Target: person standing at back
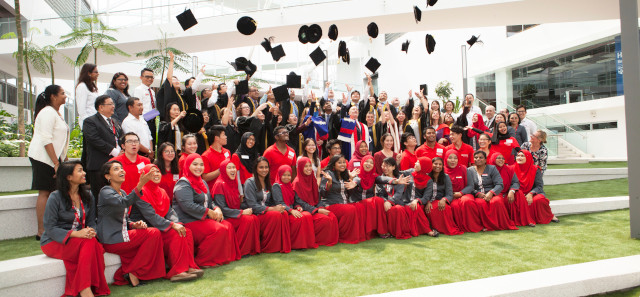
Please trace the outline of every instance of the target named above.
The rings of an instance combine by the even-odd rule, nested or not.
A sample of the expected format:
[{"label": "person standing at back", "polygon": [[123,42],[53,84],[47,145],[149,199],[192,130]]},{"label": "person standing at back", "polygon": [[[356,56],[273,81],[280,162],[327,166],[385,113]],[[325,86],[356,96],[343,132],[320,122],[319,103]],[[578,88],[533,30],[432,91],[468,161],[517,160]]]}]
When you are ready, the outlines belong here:
[{"label": "person standing at back", "polygon": [[525,138],[525,142],[531,138],[531,136],[535,134],[537,129],[537,125],[531,120],[527,118],[526,119],[527,112],[526,107],[523,105],[519,105],[516,109],[516,111],[520,119],[520,125],[524,126],[526,130],[527,134],[527,137]]},{"label": "person standing at back", "polygon": [[[139,98],[143,105],[143,115],[144,115],[154,110],[159,112],[159,109],[157,107],[156,95],[154,91],[151,86],[154,81],[154,74],[152,70],[148,68],[145,68],[141,70],[140,76],[141,84],[134,89],[133,96]],[[156,128],[155,117],[148,120],[147,123],[152,135],[152,139],[154,146],[156,143]]]},{"label": "person standing at back", "polygon": [[81,128],[83,127],[83,123],[85,119],[95,114],[97,112],[92,108],[98,96],[98,89],[96,84],[99,74],[96,64],[85,63],[81,68],[76,89],[76,107],[78,114],[78,121]]},{"label": "person standing at back", "polygon": [[140,141],[139,152],[152,160],[154,157],[154,150],[151,132],[147,124],[142,116],[143,112],[143,103],[136,97],[130,97],[127,101],[126,105],[129,113],[122,123],[122,126],[124,133],[134,132],[138,136]]},{"label": "person standing at back", "polygon": [[115,106],[114,118],[118,119],[122,123],[129,113],[127,107],[127,102],[130,97],[128,90],[129,90],[128,76],[124,72],[115,73],[112,79],[108,90],[103,94],[107,95],[114,100]]},{"label": "person standing at back", "polygon": [[485,126],[489,127],[493,127],[494,123],[496,110],[493,106],[490,105],[485,108],[485,113],[484,120]]}]

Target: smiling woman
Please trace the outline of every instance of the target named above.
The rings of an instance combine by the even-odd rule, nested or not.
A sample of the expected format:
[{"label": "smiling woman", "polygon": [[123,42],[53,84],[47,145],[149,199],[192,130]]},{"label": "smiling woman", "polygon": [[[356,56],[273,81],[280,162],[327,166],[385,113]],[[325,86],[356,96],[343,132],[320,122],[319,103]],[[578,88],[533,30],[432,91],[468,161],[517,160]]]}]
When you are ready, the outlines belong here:
[{"label": "smiling woman", "polygon": [[122,72],[118,72],[114,74],[109,87],[109,89],[104,93],[114,100],[115,106],[115,112],[113,116],[121,122],[128,116],[127,101],[130,96],[128,91],[129,89],[128,76]]}]

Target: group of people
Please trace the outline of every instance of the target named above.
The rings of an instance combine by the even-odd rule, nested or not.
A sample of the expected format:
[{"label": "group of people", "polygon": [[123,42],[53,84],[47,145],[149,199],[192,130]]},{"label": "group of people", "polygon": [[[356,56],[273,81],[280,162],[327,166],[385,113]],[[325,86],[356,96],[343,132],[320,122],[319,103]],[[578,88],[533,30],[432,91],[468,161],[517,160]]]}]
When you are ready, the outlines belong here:
[{"label": "group of people", "polygon": [[[129,97],[127,74],[115,73],[108,91],[98,96],[96,84],[98,67],[89,63],[82,67],[76,98],[83,134],[83,158],[79,161],[66,160],[70,131],[58,110],[67,98],[63,88],[51,84],[38,98],[35,111],[34,137],[28,151],[33,170],[33,189],[39,190],[37,209],[39,224],[38,238],[45,255],[64,260],[67,270],[66,295],[104,295],[110,292],[104,277],[104,251],[119,254],[123,263],[114,276],[115,284],[137,286],[147,280],[165,278],[178,282],[202,277],[204,268],[223,265],[257,253],[287,253],[294,249],[309,249],[341,243],[354,244],[376,237],[404,239],[417,236],[459,235],[468,232],[510,230],[556,221],[543,190],[543,176],[546,165],[546,134],[527,118],[524,105],[511,114],[496,113],[492,106],[486,108],[484,117],[468,93],[461,113],[455,113],[453,102],[430,101],[420,92],[415,92],[402,107],[397,98],[389,99],[385,91],[374,93],[370,76],[363,94],[347,86],[348,92],[339,100],[328,82],[317,99],[307,81],[299,97],[293,88],[283,93],[271,88],[261,95],[257,87],[241,88],[242,82],[204,86],[201,75],[187,79],[184,91],[173,73],[173,55],[167,76],[159,91],[152,88],[153,72],[144,68],[140,74],[141,83]],[[191,109],[200,109],[204,120],[201,129],[185,128],[185,113]]]}]

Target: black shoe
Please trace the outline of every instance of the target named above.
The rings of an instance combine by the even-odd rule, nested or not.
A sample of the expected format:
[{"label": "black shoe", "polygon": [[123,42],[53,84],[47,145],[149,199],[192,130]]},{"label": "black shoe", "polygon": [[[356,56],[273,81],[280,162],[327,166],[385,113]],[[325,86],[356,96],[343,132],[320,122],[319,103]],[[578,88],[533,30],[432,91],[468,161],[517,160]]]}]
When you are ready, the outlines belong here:
[{"label": "black shoe", "polygon": [[554,223],[558,223],[561,221],[557,218],[550,220]]},{"label": "black shoe", "polygon": [[38,242],[39,241],[41,240],[41,236],[37,235],[36,234],[35,238]]}]

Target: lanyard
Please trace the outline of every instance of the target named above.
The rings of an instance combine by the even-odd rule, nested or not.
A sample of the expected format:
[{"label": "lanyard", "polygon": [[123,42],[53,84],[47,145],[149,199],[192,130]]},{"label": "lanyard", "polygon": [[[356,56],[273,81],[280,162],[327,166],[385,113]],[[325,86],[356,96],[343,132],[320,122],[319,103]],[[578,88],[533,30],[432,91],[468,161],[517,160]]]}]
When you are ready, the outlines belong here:
[{"label": "lanyard", "polygon": [[80,204],[82,212],[82,221],[80,221],[78,209],[74,206],[74,209],[76,209],[75,213],[74,211],[75,219],[78,223],[81,223],[81,229],[85,227],[86,217],[85,210],[82,201],[80,201]]}]

